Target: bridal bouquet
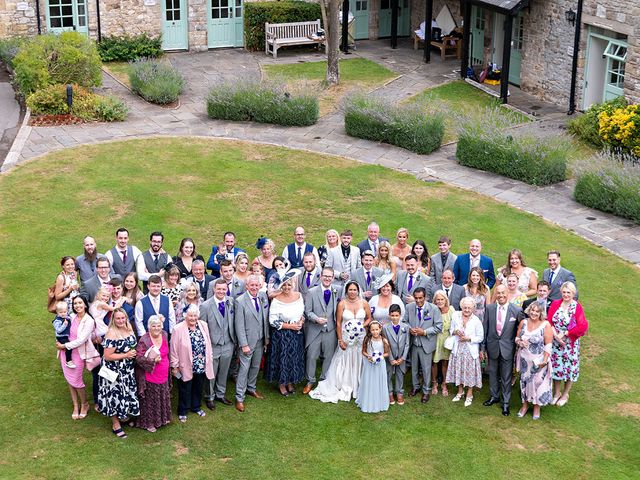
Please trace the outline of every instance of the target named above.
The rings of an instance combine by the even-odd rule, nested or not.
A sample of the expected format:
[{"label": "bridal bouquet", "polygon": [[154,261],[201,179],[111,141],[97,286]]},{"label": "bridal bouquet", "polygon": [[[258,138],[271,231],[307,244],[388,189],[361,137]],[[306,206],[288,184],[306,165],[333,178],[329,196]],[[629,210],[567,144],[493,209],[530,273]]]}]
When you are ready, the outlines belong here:
[{"label": "bridal bouquet", "polygon": [[371,363],[375,364],[379,364],[382,363],[384,357],[383,356],[383,352],[377,351],[373,351],[371,354]]},{"label": "bridal bouquet", "polygon": [[353,320],[349,320],[345,325],[346,338],[345,340],[348,345],[353,345],[359,342],[363,337],[365,332],[362,320]]}]

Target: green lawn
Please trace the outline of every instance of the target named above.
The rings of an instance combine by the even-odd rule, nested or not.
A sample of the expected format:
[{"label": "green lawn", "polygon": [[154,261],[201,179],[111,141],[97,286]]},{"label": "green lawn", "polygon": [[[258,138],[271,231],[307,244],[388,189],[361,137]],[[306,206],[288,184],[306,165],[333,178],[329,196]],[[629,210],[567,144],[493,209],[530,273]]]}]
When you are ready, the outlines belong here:
[{"label": "green lawn", "polygon": [[[411,103],[439,104],[446,113],[444,143],[457,140],[457,134],[455,130],[456,120],[459,116],[477,115],[487,108],[496,108],[500,106],[500,100],[495,98],[463,81],[459,80],[446,83],[437,87],[428,89],[406,100]],[[508,124],[515,125],[530,121],[525,115],[504,108],[501,109],[502,115]]]},{"label": "green lawn", "polygon": [[130,88],[129,75],[129,71],[130,67],[128,62],[110,62],[102,64],[104,69],[105,69],[114,77],[129,88]]},{"label": "green lawn", "polygon": [[[292,89],[301,88],[308,91],[310,89],[318,92],[320,103],[321,116],[335,109],[344,95],[351,91],[364,89],[366,92],[382,85],[398,75],[378,63],[362,58],[339,60],[340,84],[334,87],[327,87],[325,83],[327,61],[272,65],[263,66],[266,76],[271,79],[283,79]],[[301,87],[300,83],[301,79],[303,83]]]},{"label": "green lawn", "polygon": [[[0,310],[2,314],[0,421],[0,478],[209,478],[232,479],[267,478],[383,478],[600,479],[637,478],[640,461],[640,386],[635,382],[640,366],[637,286],[640,282],[639,269],[570,233],[483,196],[436,183],[421,182],[409,175],[314,153],[243,143],[188,138],[184,139],[151,139],[84,147],[54,153],[0,176]],[[55,357],[52,316],[46,312],[46,288],[54,281],[60,256],[81,254],[83,235],[94,234],[101,252],[113,245],[116,227],[128,226],[133,244],[145,250],[150,231],[163,230],[167,250],[174,255],[182,236],[192,236],[204,257],[227,229],[236,230],[240,245],[255,256],[254,242],[261,233],[271,235],[280,251],[291,239],[294,225],[305,225],[310,243],[320,245],[327,228],[352,228],[359,242],[372,218],[381,225],[383,235],[392,237],[398,227],[408,226],[412,240],[422,238],[432,249],[442,233],[452,236],[454,252],[464,252],[467,239],[482,238],[484,250],[500,267],[512,247],[520,247],[530,267],[543,271],[546,251],[554,247],[562,251],[563,265],[575,271],[580,287],[580,297],[592,328],[582,344],[581,375],[565,408],[544,407],[541,421],[501,416],[498,407],[483,408],[487,385],[468,409],[440,396],[423,405],[414,399],[383,414],[363,415],[354,404],[325,405],[299,394],[286,400],[272,387],[261,384],[267,400],[248,399],[244,415],[222,406],[202,420],[191,416],[185,425],[174,423],[155,434],[129,429],[129,439],[119,442],[110,431],[110,421],[92,412],[86,420],[72,421],[68,390]],[[519,408],[516,392],[511,410]]]}]

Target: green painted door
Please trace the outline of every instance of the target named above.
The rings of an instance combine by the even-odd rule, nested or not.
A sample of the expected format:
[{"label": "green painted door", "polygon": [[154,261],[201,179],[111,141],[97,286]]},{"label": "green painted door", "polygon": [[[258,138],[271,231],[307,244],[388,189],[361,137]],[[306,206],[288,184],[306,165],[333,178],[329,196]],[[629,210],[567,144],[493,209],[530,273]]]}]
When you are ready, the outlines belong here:
[{"label": "green painted door", "polygon": [[400,8],[398,19],[398,36],[410,36],[410,0],[399,0],[399,10]]},{"label": "green painted door", "polygon": [[606,47],[604,54],[607,60],[603,100],[606,101],[616,98],[624,94],[624,88],[625,66],[627,54],[627,44],[623,42],[610,41]]},{"label": "green painted door", "polygon": [[524,21],[522,13],[521,13],[513,19],[512,40],[512,44],[510,58],[509,78],[509,82],[520,87],[521,64],[524,35]]},{"label": "green painted door", "polygon": [[470,54],[471,65],[484,65],[484,41],[486,22],[484,12],[482,8],[473,5],[471,13],[471,33]]},{"label": "green painted door", "polygon": [[86,4],[86,0],[48,0],[47,5],[47,22],[48,30],[55,33],[60,33],[64,31],[78,31],[85,34],[88,34],[88,28]]},{"label": "green painted door", "polygon": [[391,6],[391,0],[381,0],[380,6],[379,17],[379,27],[378,36],[382,38],[391,36],[391,15],[392,11]]},{"label": "green painted door", "polygon": [[163,0],[162,43],[163,50],[183,50],[188,48],[188,29],[186,0]]},{"label": "green painted door", "polygon": [[208,26],[208,48],[233,47],[243,46],[243,0],[208,0],[209,11]]},{"label": "green painted door", "polygon": [[[378,37],[391,37],[391,19],[392,15],[391,0],[381,0],[379,15],[379,28]],[[410,11],[409,0],[398,0],[398,28],[397,32],[398,36],[408,36],[410,33]]]},{"label": "green painted door", "polygon": [[369,39],[369,0],[350,0],[350,12],[354,15],[355,29],[355,39]]}]

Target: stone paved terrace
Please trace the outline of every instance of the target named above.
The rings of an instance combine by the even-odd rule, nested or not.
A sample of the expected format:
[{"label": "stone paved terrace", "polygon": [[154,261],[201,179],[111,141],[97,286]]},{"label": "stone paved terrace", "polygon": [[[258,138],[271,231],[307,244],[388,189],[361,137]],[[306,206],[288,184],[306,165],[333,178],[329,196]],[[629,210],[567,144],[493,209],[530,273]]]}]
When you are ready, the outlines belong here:
[{"label": "stone paved terrace", "polygon": [[[167,55],[171,62],[182,71],[188,81],[179,108],[169,109],[145,103],[105,73],[103,91],[122,97],[130,107],[131,112],[126,122],[107,124],[91,124],[57,127],[27,127],[22,135],[25,139],[23,147],[14,160],[3,165],[3,171],[52,151],[83,144],[157,136],[196,136],[237,139],[283,146],[342,156],[366,163],[381,165],[410,173],[423,180],[439,180],[458,187],[482,193],[520,209],[540,216],[591,241],[640,266],[640,227],[632,222],[582,206],[572,199],[572,181],[548,187],[536,187],[489,173],[460,166],[455,159],[455,144],[445,146],[430,155],[420,155],[392,146],[349,137],[344,130],[342,115],[338,112],[327,114],[316,125],[309,127],[284,127],[269,125],[215,121],[207,118],[204,100],[210,87],[220,81],[261,77],[261,65],[277,63],[323,60],[324,56],[314,51],[283,51],[276,62],[262,52],[249,53],[239,48],[198,53],[180,53]],[[458,78],[459,63],[454,60],[442,62],[436,54],[429,65],[422,63],[422,52],[412,50],[408,42],[400,43],[398,50],[392,50],[386,41],[358,42],[358,48],[350,57],[367,57],[388,67],[401,76],[379,89],[386,97],[400,100],[428,88]],[[566,108],[545,104],[515,89],[511,104],[520,105],[525,111],[535,104],[538,121],[519,127],[550,135],[562,132],[566,118]]]}]

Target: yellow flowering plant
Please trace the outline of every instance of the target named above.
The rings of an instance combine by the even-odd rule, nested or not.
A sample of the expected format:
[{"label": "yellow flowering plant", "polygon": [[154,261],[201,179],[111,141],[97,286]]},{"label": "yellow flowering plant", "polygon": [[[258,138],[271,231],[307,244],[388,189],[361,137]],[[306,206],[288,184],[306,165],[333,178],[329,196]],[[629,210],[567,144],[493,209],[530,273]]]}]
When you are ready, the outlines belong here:
[{"label": "yellow flowering plant", "polygon": [[625,107],[619,107],[614,109],[602,111],[598,116],[598,131],[605,144],[611,147],[614,151],[618,151],[622,153],[630,153],[636,157],[640,157],[640,105],[628,105]]}]

